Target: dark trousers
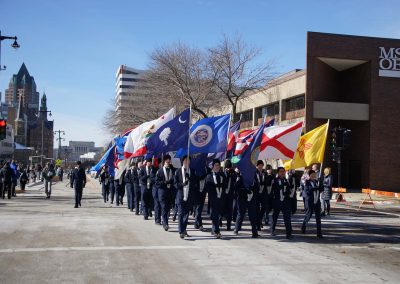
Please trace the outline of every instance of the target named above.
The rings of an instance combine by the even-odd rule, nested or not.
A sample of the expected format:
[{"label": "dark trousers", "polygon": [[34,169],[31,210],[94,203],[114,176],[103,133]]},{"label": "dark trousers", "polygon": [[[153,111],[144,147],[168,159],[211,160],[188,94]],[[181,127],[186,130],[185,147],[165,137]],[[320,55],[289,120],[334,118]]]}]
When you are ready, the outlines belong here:
[{"label": "dark trousers", "polygon": [[110,195],[111,199],[111,205],[114,201],[114,197],[116,192],[115,191],[115,187],[113,182],[111,182],[109,188],[110,186],[110,193],[111,197]]},{"label": "dark trousers", "polygon": [[20,182],[20,186],[21,190],[25,190],[26,184],[25,182]]},{"label": "dark trousers", "polygon": [[7,194],[7,198],[10,199],[11,199],[12,193],[12,189],[11,191],[12,186],[11,183],[5,182],[4,181],[2,188],[2,197],[4,200],[6,192]]},{"label": "dark trousers", "polygon": [[187,227],[189,218],[189,214],[192,207],[192,199],[190,195],[188,197],[187,201],[183,201],[183,190],[178,190],[177,193],[177,200],[176,198],[178,205],[178,224],[179,234],[182,234],[186,232]]},{"label": "dark trousers", "polygon": [[178,214],[178,205],[179,201],[177,197],[178,197],[177,194],[177,190],[174,188],[172,191],[171,199],[171,203],[170,208],[174,209],[173,210],[173,216],[175,220]]},{"label": "dark trousers", "polygon": [[75,195],[75,206],[78,206],[81,202],[83,189],[82,186],[76,186],[74,187]]},{"label": "dark trousers", "polygon": [[225,218],[227,222],[227,229],[230,229],[231,227],[233,212],[234,198],[233,194],[227,194],[229,195],[225,195],[225,197],[223,201],[222,212],[222,216],[225,217]]},{"label": "dark trousers", "polygon": [[330,200],[323,200],[323,212],[329,214],[330,214]]},{"label": "dark trousers", "polygon": [[143,211],[143,216],[146,218],[148,218],[151,208],[152,193],[151,189],[147,189],[146,187],[142,187],[141,189],[141,193],[142,201],[141,199]]},{"label": "dark trousers", "polygon": [[218,196],[210,195],[209,196],[210,212],[212,224],[212,232],[216,234],[220,233],[220,231],[219,222],[221,213],[221,209],[223,202],[223,197],[219,198],[216,197]]},{"label": "dark trousers", "polygon": [[109,188],[110,190],[110,186],[109,184],[107,185],[104,184],[104,181],[102,184],[102,193],[104,202],[105,204],[108,200],[110,191]]},{"label": "dark trousers", "polygon": [[238,196],[236,195],[234,195],[233,200],[233,209],[232,218],[234,222],[236,222],[238,213]]},{"label": "dark trousers", "polygon": [[12,182],[11,188],[12,192],[12,196],[16,196],[16,191],[15,193],[17,183],[16,182]]},{"label": "dark trousers", "polygon": [[141,191],[141,189],[139,185],[138,184],[134,184],[134,203],[135,213],[139,214],[140,210]]},{"label": "dark trousers", "polygon": [[271,226],[272,231],[274,231],[276,227],[277,221],[280,213],[282,210],[283,215],[286,232],[286,236],[290,236],[292,232],[291,219],[291,203],[290,199],[286,198],[281,202],[280,200],[274,200],[273,204],[272,227]]},{"label": "dark trousers", "polygon": [[161,209],[160,194],[160,190],[158,187],[154,186],[152,190],[153,203],[154,213],[154,219],[156,224],[160,224],[161,222],[161,218],[162,214]]},{"label": "dark trousers", "polygon": [[245,196],[238,196],[237,201],[237,217],[235,227],[235,231],[240,231],[242,227],[242,224],[247,210],[252,230],[252,234],[257,234],[257,206],[258,202],[254,195],[250,201],[248,201],[247,195]]},{"label": "dark trousers", "polygon": [[168,219],[171,207],[172,200],[173,194],[172,189],[167,189],[159,188],[158,193],[158,201],[159,201],[161,217],[163,226],[168,225]]},{"label": "dark trousers", "polygon": [[269,219],[269,214],[272,212],[273,208],[273,200],[272,195],[267,195],[266,198],[266,211],[264,217],[264,221],[266,225],[269,224],[270,218]]},{"label": "dark trousers", "polygon": [[203,192],[196,192],[195,209],[195,225],[197,226],[201,226],[203,225],[202,220],[202,212],[204,207],[206,195],[208,195],[204,189]]},{"label": "dark trousers", "polygon": [[127,197],[127,201],[128,209],[130,209],[132,211],[134,208],[134,188],[133,184],[129,183],[126,183],[125,186]]},{"label": "dark trousers", "polygon": [[310,202],[306,202],[305,215],[305,216],[302,227],[305,230],[307,224],[310,220],[313,214],[315,214],[316,223],[317,229],[317,235],[321,235],[322,234],[321,225],[321,204],[319,200],[317,203],[318,204],[310,204]]},{"label": "dark trousers", "polygon": [[258,215],[257,226],[259,228],[261,227],[265,218],[265,215],[267,211],[267,196],[266,192],[264,192],[258,195],[257,214]]}]

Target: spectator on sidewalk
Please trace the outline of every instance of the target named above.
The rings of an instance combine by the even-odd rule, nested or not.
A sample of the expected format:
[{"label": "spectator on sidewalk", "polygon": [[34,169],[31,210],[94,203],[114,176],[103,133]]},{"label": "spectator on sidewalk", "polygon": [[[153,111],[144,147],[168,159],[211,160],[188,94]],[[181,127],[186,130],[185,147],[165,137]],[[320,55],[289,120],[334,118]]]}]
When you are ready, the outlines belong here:
[{"label": "spectator on sidewalk", "polygon": [[24,192],[25,188],[25,187],[29,180],[28,177],[28,175],[25,169],[22,169],[21,171],[21,175],[19,180],[20,184],[20,187]]}]

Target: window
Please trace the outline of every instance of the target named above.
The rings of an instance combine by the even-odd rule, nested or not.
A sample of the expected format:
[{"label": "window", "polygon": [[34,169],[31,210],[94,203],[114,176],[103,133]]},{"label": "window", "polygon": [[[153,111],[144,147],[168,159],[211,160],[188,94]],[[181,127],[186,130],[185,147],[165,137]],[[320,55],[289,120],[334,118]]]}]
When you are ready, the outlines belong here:
[{"label": "window", "polygon": [[286,111],[289,112],[304,109],[305,107],[305,100],[304,95],[290,99],[286,101]]},{"label": "window", "polygon": [[242,121],[252,121],[253,119],[253,112],[254,111],[250,110],[242,113],[237,114],[237,120],[241,119],[240,118],[241,115],[242,117]]},{"label": "window", "polygon": [[278,115],[279,113],[279,103],[276,103],[272,104],[265,106],[261,108],[261,117],[268,116],[268,117]]}]

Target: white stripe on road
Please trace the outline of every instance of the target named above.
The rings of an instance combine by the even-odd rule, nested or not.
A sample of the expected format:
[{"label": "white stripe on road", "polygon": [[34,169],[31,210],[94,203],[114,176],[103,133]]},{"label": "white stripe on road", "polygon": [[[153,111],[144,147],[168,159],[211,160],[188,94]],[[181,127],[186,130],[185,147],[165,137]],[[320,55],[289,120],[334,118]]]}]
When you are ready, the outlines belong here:
[{"label": "white stripe on road", "polygon": [[20,248],[4,249],[0,249],[0,253],[13,253],[36,252],[48,252],[71,251],[98,251],[127,250],[168,250],[191,249],[216,249],[237,248],[241,248],[238,246],[209,246],[205,247],[193,246],[105,246],[107,247],[101,246],[103,247],[61,247],[39,248]]},{"label": "white stripe on road", "polygon": [[349,209],[357,211],[361,211],[365,212],[381,214],[393,216],[400,217],[400,214],[398,214],[387,212],[380,211],[367,209],[356,208],[351,206],[347,206],[346,205],[338,207],[335,208]]}]

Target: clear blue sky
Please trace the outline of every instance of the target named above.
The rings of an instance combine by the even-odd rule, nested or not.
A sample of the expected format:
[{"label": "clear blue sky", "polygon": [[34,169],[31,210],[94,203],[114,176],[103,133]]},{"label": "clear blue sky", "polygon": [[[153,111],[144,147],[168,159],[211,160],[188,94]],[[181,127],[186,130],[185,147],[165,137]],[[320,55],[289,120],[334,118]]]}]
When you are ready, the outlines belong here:
[{"label": "clear blue sky", "polygon": [[107,139],[101,129],[101,120],[115,94],[115,75],[118,65],[123,64],[138,68],[146,68],[148,53],[156,47],[178,41],[201,47],[209,47],[217,42],[222,33],[231,34],[239,33],[249,43],[262,48],[265,58],[276,59],[276,72],[282,73],[292,69],[305,67],[306,45],[306,32],[311,31],[400,38],[399,2],[394,0],[373,1],[369,0],[271,1],[200,0],[186,1],[182,0],[154,1],[112,1],[74,0],[64,1],[44,0],[38,1],[18,0],[0,0],[0,29],[3,35],[17,35],[21,48],[16,52],[10,47],[11,41],[3,41],[1,59],[7,70],[0,72],[0,89],[3,94],[12,75],[17,72],[21,64],[25,62],[29,71],[35,78],[39,92],[45,90],[48,97],[48,104],[55,120],[55,129],[66,130],[66,140],[91,140],[102,145]]}]

